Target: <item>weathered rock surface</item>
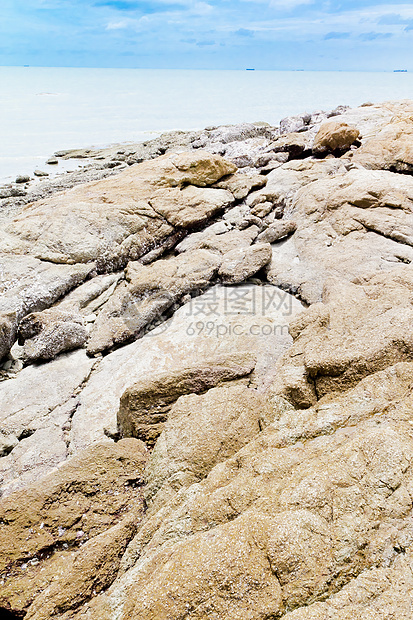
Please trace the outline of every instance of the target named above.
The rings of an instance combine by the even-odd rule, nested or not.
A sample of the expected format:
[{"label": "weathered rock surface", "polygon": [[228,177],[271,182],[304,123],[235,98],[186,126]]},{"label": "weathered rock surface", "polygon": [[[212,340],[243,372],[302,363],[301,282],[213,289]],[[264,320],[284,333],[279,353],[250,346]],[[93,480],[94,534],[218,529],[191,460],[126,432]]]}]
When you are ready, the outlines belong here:
[{"label": "weathered rock surface", "polygon": [[225,190],[203,189],[237,170],[234,166],[220,157],[198,151],[196,155],[180,154],[166,155],[152,162],[145,162],[122,172],[116,177],[78,187],[45,200],[24,207],[20,215],[10,222],[0,237],[0,249],[5,252],[25,254],[29,253],[37,258],[58,263],[82,263],[96,261],[100,269],[110,271],[122,266],[130,259],[136,259],[159,244],[173,232],[173,226],[178,225],[184,227],[203,222],[212,214],[228,205],[234,198]]},{"label": "weathered rock surface", "polygon": [[360,134],[359,130],[344,123],[336,121],[330,121],[322,124],[315,137],[313,145],[313,152],[320,153],[326,152],[343,151],[348,150],[353,143],[359,138]]},{"label": "weathered rock surface", "polygon": [[[57,154],[95,161],[83,178],[109,177],[58,195],[55,189],[69,186],[49,178],[1,189],[0,229],[0,355],[10,355],[0,366],[0,470],[3,496],[0,502],[0,607],[32,620],[366,620],[410,620],[412,615],[413,485],[413,187],[410,137],[413,133],[413,103],[408,100],[283,118],[279,128],[257,123],[167,134],[145,144]],[[152,453],[139,441],[121,435],[142,436]],[[83,331],[77,340],[70,328],[78,325]],[[47,200],[26,204],[43,193]],[[13,344],[18,332],[25,345]],[[63,352],[74,345],[83,350]]]},{"label": "weathered rock surface", "polygon": [[77,285],[81,284],[94,269],[94,265],[56,265],[27,256],[16,256],[0,254],[0,360],[7,354],[15,341],[18,324],[28,313],[45,309]]},{"label": "weathered rock surface", "polygon": [[26,360],[46,360],[53,359],[58,353],[78,348],[85,344],[87,340],[87,332],[82,317],[74,314],[52,309],[54,310],[46,310],[40,313],[32,313],[26,316],[20,324],[18,330],[18,337],[20,345],[24,344],[23,355]]},{"label": "weathered rock surface", "polygon": [[243,282],[247,279],[254,275],[262,268],[270,262],[272,257],[271,246],[267,243],[258,243],[247,248],[241,248],[230,251],[224,255],[218,274],[224,282],[235,284]]},{"label": "weathered rock surface", "polygon": [[139,438],[149,445],[153,444],[162,431],[172,405],[179,397],[186,394],[201,393],[223,382],[239,378],[250,374],[255,367],[256,359],[247,354],[224,358],[215,358],[198,365],[174,370],[137,383],[131,386],[125,391],[120,400],[120,407],[117,419],[122,436],[126,437],[130,436]]},{"label": "weathered rock surface", "polygon": [[274,246],[273,260],[268,269],[268,280],[274,284],[298,294],[309,303],[320,301],[324,284],[328,277],[333,276],[351,281],[365,277],[376,271],[390,271],[398,263],[410,263],[413,259],[412,245],[413,221],[412,217],[413,181],[410,177],[385,171],[370,172],[362,169],[356,169],[329,179],[324,179],[308,184],[296,193],[289,210],[297,226],[297,232],[286,241]]},{"label": "weathered rock surface", "polygon": [[[115,444],[98,444],[64,464],[57,470],[25,490],[16,492],[0,503],[0,545],[3,553],[0,568],[3,574],[0,604],[18,613],[28,610],[28,617],[47,618],[78,605],[109,585],[116,575],[122,551],[134,533],[143,508],[139,489],[147,456],[145,446],[137,440],[127,439]],[[85,585],[81,590],[75,587],[81,583]],[[33,606],[31,601],[40,594]]]},{"label": "weathered rock surface", "polygon": [[257,360],[251,383],[261,388],[270,384],[274,378],[276,360],[291,346],[292,340],[288,332],[288,324],[302,309],[302,304],[290,295],[271,286],[262,286],[249,284],[236,287],[218,285],[200,296],[192,299],[176,311],[172,318],[144,336],[139,340],[115,351],[106,356],[88,381],[79,398],[80,402],[72,418],[70,434],[70,451],[75,452],[107,436],[118,437],[117,418],[120,398],[127,388],[133,384],[164,372],[169,374],[181,367],[199,367],[201,361],[220,357],[224,359],[238,354],[255,356]]},{"label": "weathered rock surface", "polygon": [[401,361],[413,361],[413,341],[411,331],[413,316],[412,294],[413,290],[413,273],[411,268],[403,266],[387,274],[377,274],[361,284],[329,282],[323,295],[324,303],[314,304],[295,321],[290,324],[290,332],[294,339],[294,344],[287,354],[288,358],[282,361],[279,379],[285,378],[285,390],[290,400],[300,406],[311,404],[320,397],[332,392],[345,390],[353,386],[363,377]]},{"label": "weathered rock surface", "polygon": [[88,345],[88,351],[94,353],[109,348],[113,345],[121,343],[137,335],[141,334],[146,327],[157,320],[175,303],[181,300],[183,296],[200,291],[206,288],[210,281],[217,272],[222,260],[217,255],[205,250],[196,250],[177,257],[158,261],[145,267],[140,262],[133,262],[129,264],[126,274],[127,283],[122,283],[100,313],[95,323]]},{"label": "weathered rock surface", "polygon": [[67,432],[70,428],[71,418],[78,404],[76,396],[90,375],[94,362],[86,356],[85,351],[74,351],[60,356],[50,363],[39,366],[27,366],[16,378],[0,383],[0,402],[1,440],[3,444],[3,458],[0,458],[0,476],[2,493],[6,493],[32,482],[48,472],[67,458]]},{"label": "weathered rock surface", "polygon": [[152,454],[149,466],[145,474],[146,481],[145,494],[146,502],[155,502],[163,505],[168,497],[179,490],[203,479],[216,464],[229,458],[250,441],[266,426],[273,421],[273,412],[266,399],[254,390],[242,385],[212,388],[205,395],[199,396],[194,394],[180,397],[170,411],[165,426]]},{"label": "weathered rock surface", "polygon": [[[128,548],[119,581],[89,606],[90,618],[98,618],[102,611],[111,609],[121,617],[182,619],[186,617],[258,618],[263,614],[280,616],[298,607],[291,617],[312,618],[312,608],[306,604],[318,598],[336,600],[335,594],[367,567],[385,571],[395,562],[410,580],[409,561],[403,567],[405,550],[412,546],[413,532],[411,521],[411,469],[413,432],[411,425],[411,364],[400,364],[386,371],[371,376],[337,402],[330,398],[320,402],[316,409],[304,411],[303,432],[293,436],[295,420],[300,420],[301,412],[286,412],[233,457],[215,467],[204,481],[193,485],[149,518]],[[409,591],[399,592],[402,600],[409,600]],[[329,602],[313,607],[324,611]],[[354,580],[355,597],[359,580]],[[321,413],[324,425],[317,421]]]}]

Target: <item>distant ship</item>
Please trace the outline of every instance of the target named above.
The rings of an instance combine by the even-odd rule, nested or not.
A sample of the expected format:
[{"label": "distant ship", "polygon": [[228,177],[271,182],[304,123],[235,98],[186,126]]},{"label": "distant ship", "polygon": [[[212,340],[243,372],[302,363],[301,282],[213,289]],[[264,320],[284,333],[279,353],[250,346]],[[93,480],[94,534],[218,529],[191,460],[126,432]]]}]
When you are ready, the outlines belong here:
[{"label": "distant ship", "polygon": [[407,72],[407,69],[400,69],[399,70],[395,70],[392,72]]},{"label": "distant ship", "polygon": [[254,68],[248,68],[245,70],[249,71],[253,71],[256,69]]}]

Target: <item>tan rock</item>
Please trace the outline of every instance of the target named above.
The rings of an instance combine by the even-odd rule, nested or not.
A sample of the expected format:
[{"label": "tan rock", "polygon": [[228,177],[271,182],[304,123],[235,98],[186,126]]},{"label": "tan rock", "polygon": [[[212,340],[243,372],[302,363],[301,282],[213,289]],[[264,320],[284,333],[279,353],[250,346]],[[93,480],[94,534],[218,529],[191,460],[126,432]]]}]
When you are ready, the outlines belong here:
[{"label": "tan rock", "polygon": [[280,372],[277,380],[282,387],[281,392],[300,407],[307,406],[324,395],[353,387],[361,378],[399,362],[413,360],[413,343],[409,327],[413,319],[413,309],[411,303],[413,288],[413,279],[410,268],[403,266],[387,274],[379,274],[358,285],[333,281],[326,287],[323,304],[315,304],[289,325],[295,343],[280,363]]},{"label": "tan rock", "polygon": [[[270,597],[264,589],[258,598],[268,616],[277,616],[305,605],[299,618],[310,618],[307,605],[315,600],[327,600],[364,570],[375,567],[383,571],[413,543],[413,530],[411,522],[411,462],[413,446],[411,422],[411,364],[401,364],[363,380],[361,384],[337,400],[327,397],[310,412],[286,412],[233,457],[215,467],[204,481],[182,491],[156,514],[151,514],[127,550],[119,577],[101,601],[97,600],[89,607],[90,618],[99,618],[99,604],[105,603],[109,617],[167,618],[171,619],[198,618],[215,613],[221,618],[260,618],[259,611],[249,609],[250,597],[245,593],[236,598],[240,607],[226,611],[218,606],[223,583],[213,579],[204,586],[203,576],[210,579],[211,570],[218,571],[225,556],[231,559],[231,574],[240,574],[238,585],[247,584],[253,564],[261,566],[261,558],[269,562],[274,577],[273,592],[281,588],[282,602]],[[222,556],[221,543],[226,540],[228,531],[236,531],[239,545],[249,545],[251,564],[240,553]],[[303,435],[287,438],[302,414],[308,416],[303,424]],[[195,550],[204,569],[199,569],[193,555]],[[179,568],[188,566],[192,562],[193,574]],[[234,593],[231,589],[227,596],[231,606]],[[255,544],[249,543],[252,530]],[[211,606],[204,607],[207,596]],[[191,607],[195,599],[200,606]]]},{"label": "tan rock", "polygon": [[405,105],[388,105],[389,109],[393,114],[388,123],[376,133],[359,149],[354,153],[353,161],[371,170],[383,169],[401,172],[411,172],[413,169],[413,150],[412,146],[413,126],[413,102],[405,102]]},{"label": "tan rock", "polygon": [[47,620],[52,617],[60,615],[68,610],[73,610],[92,598],[105,589],[114,581],[118,572],[121,558],[128,543],[136,532],[141,516],[138,509],[130,513],[117,524],[111,527],[106,531],[85,542],[77,552],[62,555],[53,562],[53,576],[50,582],[30,606],[25,617],[34,620]]},{"label": "tan rock", "polygon": [[273,204],[274,208],[279,207],[283,210],[287,210],[299,189],[313,182],[324,178],[343,174],[347,171],[343,161],[335,159],[327,160],[301,159],[288,162],[268,174],[266,186],[262,189],[252,193],[247,197],[246,202],[252,209],[252,213],[256,212],[257,207],[263,203],[269,202]]},{"label": "tan rock", "polygon": [[[47,618],[47,609],[57,610],[60,604],[71,606],[69,594],[72,594],[72,605],[90,597],[93,584],[97,584],[99,589],[109,584],[116,574],[116,564],[111,568],[107,551],[111,540],[116,546],[112,551],[114,561],[134,531],[132,522],[121,522],[133,501],[136,520],[140,501],[135,487],[140,485],[147,456],[145,446],[136,440],[129,439],[116,443],[98,444],[64,464],[57,470],[30,487],[14,493],[0,502],[1,525],[0,544],[2,551],[1,570],[7,569],[0,595],[0,604],[18,612],[26,611],[35,597],[49,587],[50,598],[45,594],[38,607],[35,603],[35,617]],[[83,577],[92,581],[83,592],[74,592],[79,580],[79,567],[83,570]],[[71,551],[89,540],[74,559]],[[109,529],[121,521],[117,531]],[[45,610],[41,603],[47,600]],[[44,558],[40,565],[39,556]],[[65,591],[60,591],[64,583]]]},{"label": "tan rock", "polygon": [[280,221],[277,221],[272,224],[258,236],[257,241],[264,243],[273,243],[290,235],[295,232],[297,227],[295,222],[291,220],[284,220]]},{"label": "tan rock", "polygon": [[338,121],[326,121],[321,126],[314,140],[313,147],[313,152],[320,153],[328,151],[343,151],[348,150],[353,143],[359,138],[360,134],[359,130],[355,127],[351,127],[345,123]]},{"label": "tan rock", "polygon": [[337,620],[386,620],[393,617],[402,620],[409,620],[411,613],[412,591],[413,587],[412,578],[412,548],[402,552],[388,568],[372,569],[364,571],[347,585],[339,592],[330,597],[327,601],[314,603],[286,614],[284,620],[324,620],[331,617]]},{"label": "tan rock", "polygon": [[259,233],[259,228],[253,225],[241,230],[225,230],[217,232],[208,230],[197,233],[193,233],[181,242],[177,247],[178,252],[185,252],[197,249],[206,249],[224,254],[232,250],[238,249],[241,247],[248,247],[252,243]]},{"label": "tan rock", "polygon": [[149,203],[156,213],[165,218],[171,225],[186,228],[190,228],[196,225],[205,223],[211,217],[228,206],[234,201],[234,197],[229,191],[209,188],[202,189],[192,186],[186,186],[181,189],[173,188],[158,190],[150,197]]},{"label": "tan rock", "polygon": [[294,292],[309,303],[321,301],[323,287],[327,279],[332,276],[349,281],[364,278],[377,271],[390,271],[399,262],[410,263],[413,259],[412,247],[413,221],[411,210],[413,202],[413,183],[410,177],[385,171],[368,171],[361,169],[328,179],[324,178],[307,185],[297,192],[289,209],[298,227],[294,236],[273,246],[273,259],[268,269],[267,279],[275,285]]},{"label": "tan rock", "polygon": [[123,437],[132,436],[144,440],[149,446],[153,444],[162,431],[172,405],[182,394],[201,393],[223,382],[251,374],[257,360],[248,354],[235,356],[213,358],[189,367],[179,368],[169,373],[164,373],[130,386],[121,397],[118,415],[118,424]]},{"label": "tan rock", "polygon": [[[209,215],[232,202],[232,195],[224,190],[204,189],[224,176],[235,172],[235,166],[218,156],[198,151],[194,153],[170,154],[133,166],[113,177],[104,180],[82,185],[24,207],[20,215],[8,224],[0,239],[0,249],[5,252],[26,254],[57,263],[82,263],[96,260],[100,270],[111,271],[123,266],[129,259],[136,259],[164,242],[173,232],[173,225],[185,226],[204,221]],[[159,213],[148,203],[153,198]]]},{"label": "tan rock", "polygon": [[216,183],[214,187],[230,191],[236,200],[243,200],[251,191],[266,186],[267,179],[265,176],[256,174],[254,175],[238,174],[236,173]]},{"label": "tan rock", "polygon": [[192,394],[180,397],[170,411],[162,433],[158,439],[151,455],[145,475],[146,482],[145,497],[147,502],[160,506],[172,495],[182,487],[187,487],[203,479],[216,464],[229,458],[250,441],[266,426],[273,421],[274,414],[265,398],[254,390],[242,385],[212,388],[205,395]]}]

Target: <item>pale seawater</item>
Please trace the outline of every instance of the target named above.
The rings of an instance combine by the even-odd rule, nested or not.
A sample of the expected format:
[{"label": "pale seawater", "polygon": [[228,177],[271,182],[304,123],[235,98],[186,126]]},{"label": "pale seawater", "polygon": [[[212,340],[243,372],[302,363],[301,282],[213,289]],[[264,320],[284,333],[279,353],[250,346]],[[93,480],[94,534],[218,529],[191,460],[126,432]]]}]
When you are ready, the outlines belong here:
[{"label": "pale seawater", "polygon": [[[142,141],[155,137],[164,131],[176,129],[201,129],[207,126],[244,122],[265,121],[276,125],[285,116],[322,109],[329,110],[341,104],[356,106],[367,101],[378,102],[394,99],[413,98],[413,73],[320,72],[171,70],[0,67],[0,182],[13,180],[17,174],[32,174],[35,168],[45,168],[45,160],[57,150],[80,147],[103,146],[116,143]],[[67,162],[66,167],[74,168],[73,162]]]}]

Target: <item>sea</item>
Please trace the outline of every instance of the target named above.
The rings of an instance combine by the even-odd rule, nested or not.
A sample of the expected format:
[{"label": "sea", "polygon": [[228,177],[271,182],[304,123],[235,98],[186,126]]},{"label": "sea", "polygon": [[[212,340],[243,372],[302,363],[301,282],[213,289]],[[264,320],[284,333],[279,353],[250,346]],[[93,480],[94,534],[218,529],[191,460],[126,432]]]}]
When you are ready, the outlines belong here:
[{"label": "sea", "polygon": [[[114,144],[149,140],[168,130],[194,130],[216,125],[263,121],[275,125],[286,116],[318,110],[330,110],[339,105],[357,106],[366,102],[380,102],[397,99],[413,99],[413,72],[328,72],[236,70],[179,70],[0,67],[0,183],[13,181],[18,174],[32,174],[36,168],[47,170],[52,169],[44,163],[55,151],[64,149],[108,146]],[[59,163],[58,170],[73,169],[77,166],[73,160]]]}]

